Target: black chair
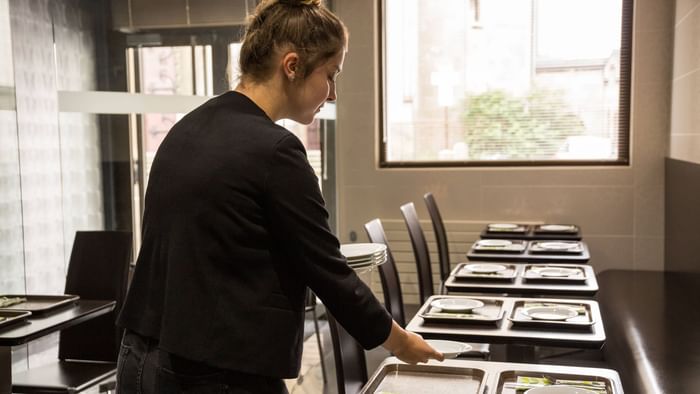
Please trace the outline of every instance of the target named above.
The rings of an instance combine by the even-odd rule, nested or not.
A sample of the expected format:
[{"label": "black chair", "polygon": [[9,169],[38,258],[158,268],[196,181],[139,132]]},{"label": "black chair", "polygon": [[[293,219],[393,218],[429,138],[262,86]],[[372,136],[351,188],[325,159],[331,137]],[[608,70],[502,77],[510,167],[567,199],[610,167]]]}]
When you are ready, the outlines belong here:
[{"label": "black chair", "polygon": [[[430,260],[428,247],[413,203],[408,203],[401,206],[401,210],[406,224],[408,228],[409,234],[413,248],[416,261],[419,284],[420,296],[421,304],[424,304],[430,296],[434,295],[431,264]],[[460,357],[474,357],[486,359],[490,358],[490,344],[470,343],[472,350],[461,355]],[[441,293],[445,290],[441,287]]]},{"label": "black chair", "polygon": [[389,248],[384,229],[379,219],[374,219],[364,225],[366,231],[371,243],[380,243],[387,246],[387,261],[383,264],[379,266],[379,270],[384,298],[385,307],[389,311],[393,318],[401,327],[405,327],[406,323],[403,300],[397,268],[391,251]]},{"label": "black chair", "polygon": [[408,230],[414,253],[417,269],[420,299],[421,304],[425,303],[428,298],[434,294],[432,271],[428,248],[423,231],[420,225],[416,210],[413,202],[402,205],[400,208]]},{"label": "black chair", "polygon": [[58,360],[52,364],[30,369],[13,375],[12,393],[76,393],[87,389],[103,382],[115,375],[121,335],[121,331],[115,325],[115,318],[125,296],[127,287],[127,275],[132,249],[132,235],[128,232],[106,231],[78,231],[76,235],[71,254],[64,293],[78,295],[83,299],[108,300],[116,300],[115,311],[61,331],[59,335],[59,349]]},{"label": "black chair", "polygon": [[316,339],[319,353],[323,379],[324,383],[327,381],[326,376],[326,372],[324,358],[324,353],[323,351],[317,313],[316,309],[317,307],[317,303],[316,296],[308,287],[306,292],[305,307],[305,313],[311,312],[313,320]]},{"label": "black chair", "polygon": [[430,216],[434,231],[438,251],[440,274],[442,286],[449,276],[451,272],[449,252],[448,241],[443,221],[436,202],[431,192],[424,194],[424,199]]},{"label": "black chair", "polygon": [[338,394],[357,394],[366,383],[368,379],[365,355],[362,347],[333,317],[328,311],[327,314],[333,347],[336,372]]}]

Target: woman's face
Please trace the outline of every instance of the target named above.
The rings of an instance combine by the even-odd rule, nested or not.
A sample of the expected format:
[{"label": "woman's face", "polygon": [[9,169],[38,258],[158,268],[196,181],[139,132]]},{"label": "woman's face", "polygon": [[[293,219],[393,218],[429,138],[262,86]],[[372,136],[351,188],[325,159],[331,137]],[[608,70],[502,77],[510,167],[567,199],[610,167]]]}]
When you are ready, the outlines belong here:
[{"label": "woman's face", "polygon": [[310,124],[326,102],[332,102],[336,100],[336,79],[342,68],[346,51],[342,51],[316,68],[304,79],[293,84],[289,118],[297,122],[304,124]]}]

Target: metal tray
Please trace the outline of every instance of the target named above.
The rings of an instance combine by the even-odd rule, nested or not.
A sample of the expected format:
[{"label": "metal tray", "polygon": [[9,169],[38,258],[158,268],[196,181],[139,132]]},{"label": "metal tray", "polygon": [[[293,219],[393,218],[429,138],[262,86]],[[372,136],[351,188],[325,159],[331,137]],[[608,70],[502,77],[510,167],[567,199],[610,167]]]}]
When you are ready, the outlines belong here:
[{"label": "metal tray", "polygon": [[395,393],[433,394],[480,394],[485,391],[487,374],[485,370],[474,368],[422,364],[412,365],[393,363],[389,363],[381,366],[374,374],[359,394],[371,394],[384,392]]},{"label": "metal tray", "polygon": [[523,393],[524,391],[517,391],[510,386],[516,382],[518,377],[530,377],[547,378],[552,381],[559,380],[569,380],[603,382],[608,394],[617,394],[614,383],[609,378],[592,375],[585,375],[557,372],[528,371],[526,370],[507,370],[499,372],[496,387],[494,393],[501,394],[510,394]]},{"label": "metal tray", "polygon": [[[499,300],[486,299],[474,297],[461,297],[457,296],[447,297],[434,296],[429,299],[419,311],[417,315],[424,319],[425,323],[472,324],[496,324],[502,320],[505,313],[503,310],[503,302]],[[433,307],[429,304],[433,301],[446,298],[468,298],[478,300],[483,302],[484,306],[474,310],[478,313],[458,312],[439,312],[439,309]]]},{"label": "metal tray", "polygon": [[511,245],[501,247],[485,246],[479,245],[479,241],[475,242],[472,247],[472,251],[478,253],[500,253],[515,254],[522,253],[526,250],[527,246],[527,241],[508,239],[507,241],[511,242]]},{"label": "metal tray", "polygon": [[533,232],[537,234],[568,234],[566,235],[578,234],[580,231],[580,227],[576,225],[570,224],[555,224],[558,225],[567,226],[571,226],[571,230],[551,230],[543,229],[542,226],[553,225],[554,223],[545,224],[539,225],[534,226]]},{"label": "metal tray", "polygon": [[[538,328],[554,328],[577,329],[590,329],[595,322],[593,320],[590,305],[585,303],[567,302],[544,302],[540,303],[531,301],[515,301],[511,314],[508,318],[515,326]],[[579,313],[579,315],[563,321],[538,320],[533,319],[522,313],[522,310],[526,307],[536,306],[535,304],[543,306],[566,306],[579,308],[583,308],[583,313]]]},{"label": "metal tray", "polygon": [[524,225],[515,223],[518,227],[511,229],[495,229],[491,227],[491,223],[486,226],[486,232],[490,234],[527,234],[530,230],[530,225]]},{"label": "metal tray", "polygon": [[[455,280],[462,281],[512,281],[517,275],[517,266],[513,264],[503,264],[491,262],[485,262],[471,261],[468,263],[460,263],[453,272]],[[473,264],[497,264],[505,266],[506,270],[495,273],[487,273],[489,274],[471,272],[465,269],[466,266]]]},{"label": "metal tray", "polygon": [[[524,267],[523,278],[528,281],[546,282],[549,283],[561,282],[572,283],[572,282],[581,283],[585,282],[588,278],[586,270],[581,267],[573,265],[545,264],[529,264]],[[564,268],[578,271],[573,275],[562,277],[550,277],[542,276],[537,272],[537,268]]]},{"label": "metal tray", "polygon": [[[539,240],[535,241],[531,241],[528,249],[529,253],[538,254],[582,254],[584,250],[583,244],[579,241],[563,240]],[[547,249],[540,247],[540,244],[545,243],[550,243],[552,242],[557,242],[569,244],[574,244],[578,245],[574,248],[568,249]]]},{"label": "metal tray", "polygon": [[7,326],[20,322],[24,320],[29,317],[33,313],[26,311],[18,311],[4,310],[0,310],[0,331]]},{"label": "metal tray", "polygon": [[0,295],[0,298],[3,297],[13,298],[18,297],[27,298],[24,302],[6,307],[0,308],[0,311],[28,311],[34,314],[42,314],[63,306],[69,305],[77,301],[80,297],[76,295],[38,295],[13,294],[9,295]]}]

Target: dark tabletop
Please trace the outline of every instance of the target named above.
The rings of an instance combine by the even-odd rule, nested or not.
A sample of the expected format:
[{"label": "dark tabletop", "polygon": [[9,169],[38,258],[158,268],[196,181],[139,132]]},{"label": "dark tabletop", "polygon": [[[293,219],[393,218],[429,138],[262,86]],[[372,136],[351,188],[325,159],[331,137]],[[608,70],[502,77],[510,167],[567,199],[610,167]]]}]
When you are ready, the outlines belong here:
[{"label": "dark tabletop", "polygon": [[534,240],[573,240],[578,241],[582,240],[582,235],[580,231],[575,233],[538,233],[533,230],[534,226],[529,226],[527,230],[524,233],[520,232],[488,231],[488,225],[487,228],[482,231],[480,235],[481,239],[511,239]]},{"label": "dark tabletop", "polygon": [[453,271],[445,282],[446,289],[451,293],[467,292],[476,293],[505,293],[513,295],[521,294],[536,295],[561,295],[583,297],[593,296],[599,290],[593,267],[589,265],[579,264],[545,264],[549,266],[578,269],[584,272],[585,280],[580,281],[564,280],[553,278],[525,279],[524,274],[531,266],[545,266],[541,264],[513,264],[514,276],[511,280],[492,279],[493,277],[486,276],[479,278],[477,274],[471,278],[459,278],[455,275],[468,263],[460,263]]},{"label": "dark tabletop", "polygon": [[115,308],[115,301],[92,300],[80,300],[75,304],[58,309],[52,312],[38,316],[31,316],[26,321],[17,323],[0,329],[0,346],[13,346],[20,345],[35,339],[46,335],[75,325],[110,312]]},{"label": "dark tabletop", "polygon": [[[471,342],[534,345],[561,347],[572,347],[598,349],[604,344],[606,338],[602,320],[597,302],[588,300],[575,299],[528,298],[502,297],[469,296],[469,298],[481,300],[497,300],[503,303],[504,315],[498,324],[494,325],[480,324],[440,323],[426,323],[423,318],[417,315],[408,323],[406,329],[419,334],[425,338],[444,339]],[[594,324],[587,330],[575,329],[531,328],[514,327],[513,323],[506,318],[511,315],[516,303],[522,301],[537,303],[569,303],[574,302],[589,305]],[[460,296],[431,296],[420,309],[419,313],[436,298],[455,297]]]},{"label": "dark tabletop", "polygon": [[606,359],[612,367],[618,370],[627,391],[633,393],[652,392],[680,394],[685,393],[697,393],[700,387],[700,274],[687,272],[666,272],[619,270],[610,270],[598,274],[600,290],[596,297],[599,301],[610,339],[604,349]]}]

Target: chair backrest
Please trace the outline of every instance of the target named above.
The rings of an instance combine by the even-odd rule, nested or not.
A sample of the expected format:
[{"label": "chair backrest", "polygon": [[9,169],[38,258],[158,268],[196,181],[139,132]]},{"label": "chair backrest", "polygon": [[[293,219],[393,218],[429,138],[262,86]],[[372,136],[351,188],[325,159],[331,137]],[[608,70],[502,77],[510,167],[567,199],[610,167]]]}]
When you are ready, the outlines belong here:
[{"label": "chair backrest", "polygon": [[66,294],[79,295],[82,299],[105,300],[116,300],[116,305],[113,312],[61,331],[59,339],[59,359],[91,360],[116,362],[121,338],[121,331],[115,325],[116,315],[120,309],[127,290],[127,279],[132,249],[132,236],[131,232],[111,231],[77,231],[70,258],[65,289]]},{"label": "chair backrest", "polygon": [[400,208],[408,229],[409,234],[413,249],[416,262],[419,285],[420,299],[422,305],[428,298],[434,294],[433,285],[431,263],[427,243],[422,229],[420,225],[413,202],[402,205]]},{"label": "chair backrest", "polygon": [[424,200],[431,218],[437,245],[439,260],[440,276],[442,283],[446,280],[450,274],[451,269],[450,264],[448,242],[446,233],[439,209],[431,192],[424,194]]},{"label": "chair backrest", "polygon": [[387,246],[387,261],[383,264],[379,266],[379,270],[383,292],[385,306],[397,323],[405,328],[405,321],[404,306],[398,273],[393,255],[389,247],[383,227],[379,219],[374,219],[364,225],[369,238],[370,242],[383,244]]},{"label": "chair backrest", "polygon": [[333,347],[334,357],[336,369],[336,373],[338,394],[357,394],[366,383],[368,379],[366,362],[363,348],[333,317],[330,313],[327,313]]}]

